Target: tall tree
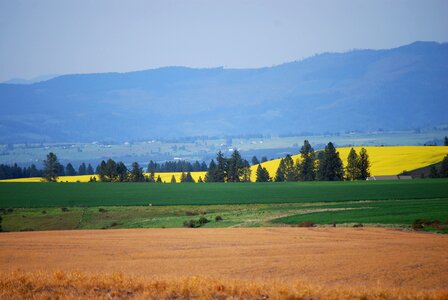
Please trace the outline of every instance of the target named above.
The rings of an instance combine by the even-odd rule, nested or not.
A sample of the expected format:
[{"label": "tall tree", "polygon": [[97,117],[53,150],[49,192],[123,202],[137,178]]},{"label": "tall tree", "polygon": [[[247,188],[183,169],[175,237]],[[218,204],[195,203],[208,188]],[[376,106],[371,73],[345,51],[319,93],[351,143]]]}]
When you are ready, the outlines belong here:
[{"label": "tall tree", "polygon": [[86,165],[83,161],[83,163],[79,165],[78,172],[79,175],[86,175],[87,173]]},{"label": "tall tree", "polygon": [[47,156],[46,161],[45,159],[43,163],[44,165],[43,175],[46,181],[56,181],[57,179],[60,168],[60,164],[57,157],[54,153],[50,152]]},{"label": "tall tree", "polygon": [[267,157],[265,156],[262,157],[260,162],[263,163],[268,161]]},{"label": "tall tree", "polygon": [[447,178],[448,176],[448,155],[446,155],[442,161],[440,167],[439,176],[443,178]]},{"label": "tall tree", "polygon": [[242,162],[242,169],[241,167],[239,174],[240,172],[240,181],[245,182],[250,182],[251,172],[251,168],[249,163],[247,160],[243,159]]},{"label": "tall tree", "polygon": [[156,183],[162,183],[162,180],[160,175],[158,175],[157,178]]},{"label": "tall tree", "polygon": [[173,174],[171,178],[171,183],[176,183],[177,182],[175,177]]},{"label": "tall tree", "polygon": [[280,161],[279,166],[277,169],[276,174],[274,180],[276,182],[281,182],[285,181],[285,173],[284,160],[283,157]]},{"label": "tall tree", "polygon": [[213,159],[212,159],[209,165],[208,170],[205,176],[205,182],[216,182],[216,164]]},{"label": "tall tree", "polygon": [[123,162],[119,162],[117,165],[117,179],[115,179],[119,182],[123,182],[128,181],[128,170],[124,163]]},{"label": "tall tree", "polygon": [[314,150],[311,146],[308,140],[305,140],[303,146],[302,146],[300,151],[301,155],[301,160],[298,166],[299,172],[299,180],[306,181],[313,181],[316,179],[315,156]]},{"label": "tall tree", "polygon": [[435,165],[431,165],[429,172],[429,177],[431,178],[435,178],[439,177],[439,174],[437,169]]},{"label": "tall tree", "polygon": [[343,165],[342,161],[339,156],[339,154],[334,147],[333,143],[329,142],[325,148],[321,159],[319,163],[319,166],[317,174],[319,180],[330,181],[335,181],[342,180],[344,172],[343,171]]},{"label": "tall tree", "polygon": [[228,159],[227,164],[227,181],[230,182],[239,182],[241,178],[242,174],[243,162],[240,154],[238,150],[234,150],[232,154],[230,159]]},{"label": "tall tree", "polygon": [[143,168],[141,168],[137,162],[135,162],[132,164],[132,168],[130,172],[130,181],[135,182],[144,182],[145,180],[145,178],[143,172]]},{"label": "tall tree", "polygon": [[444,146],[448,146],[448,136],[445,136],[444,139]]},{"label": "tall tree", "polygon": [[256,182],[266,182],[270,181],[270,178],[269,173],[266,168],[262,167],[260,163],[257,168],[256,175]]},{"label": "tall tree", "polygon": [[70,163],[69,162],[66,166],[65,170],[65,174],[68,176],[75,176],[76,174],[76,172],[72,164]]},{"label": "tall tree", "polygon": [[215,181],[218,182],[225,182],[227,178],[227,168],[228,164],[226,159],[225,159],[223,154],[220,150],[217,154],[217,163],[215,175]]},{"label": "tall tree", "polygon": [[370,169],[371,163],[370,165],[369,155],[367,154],[367,150],[364,148],[363,147],[360,151],[359,158],[359,175],[358,179],[365,180],[370,176]]},{"label": "tall tree", "polygon": [[260,164],[260,163],[257,157],[255,156],[253,156],[251,160],[252,165],[256,165]]},{"label": "tall tree", "polygon": [[352,147],[347,158],[346,177],[347,180],[356,180],[360,178],[360,164],[358,154],[357,154],[355,149],[353,148]]},{"label": "tall tree", "polygon": [[296,181],[297,181],[298,177],[297,169],[291,156],[292,155],[287,154],[283,161],[284,165],[284,173],[285,181],[289,182]]},{"label": "tall tree", "polygon": [[91,164],[88,164],[88,166],[86,170],[86,174],[89,175],[93,175],[94,173],[93,166],[92,168]]}]

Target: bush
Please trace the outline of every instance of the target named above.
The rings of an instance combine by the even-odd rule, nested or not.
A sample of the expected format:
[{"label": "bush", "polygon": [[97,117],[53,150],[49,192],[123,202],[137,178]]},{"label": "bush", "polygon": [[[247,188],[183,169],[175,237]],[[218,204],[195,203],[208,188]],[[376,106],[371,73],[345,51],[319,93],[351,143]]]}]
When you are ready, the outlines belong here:
[{"label": "bush", "polygon": [[196,211],[187,211],[184,213],[188,216],[194,216],[200,214]]},{"label": "bush", "polygon": [[44,210],[40,213],[45,214],[46,214],[48,213]]},{"label": "bush", "polygon": [[61,211],[66,212],[70,210],[66,207],[62,207],[61,210]]},{"label": "bush", "polygon": [[299,223],[296,225],[299,227],[314,227],[315,225],[315,223],[311,221],[303,221]]},{"label": "bush", "polygon": [[363,224],[361,223],[357,223],[352,226],[355,228],[363,227]]},{"label": "bush", "polygon": [[210,222],[207,218],[202,216],[203,217],[200,217],[198,221],[201,226],[209,222]]},{"label": "bush", "polygon": [[223,218],[219,215],[215,217],[215,220],[216,222],[223,221]]},{"label": "bush", "polygon": [[189,228],[197,228],[201,226],[198,222],[197,220],[187,220],[189,221],[184,221],[183,226]]},{"label": "bush", "polygon": [[99,208],[98,210],[100,213],[104,213],[109,212],[107,210],[103,208]]}]

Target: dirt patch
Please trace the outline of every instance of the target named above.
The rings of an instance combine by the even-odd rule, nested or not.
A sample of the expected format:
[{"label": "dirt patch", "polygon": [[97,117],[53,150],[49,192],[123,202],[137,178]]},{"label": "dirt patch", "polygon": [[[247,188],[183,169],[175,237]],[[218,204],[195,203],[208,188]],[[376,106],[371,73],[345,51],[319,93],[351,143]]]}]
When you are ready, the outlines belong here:
[{"label": "dirt patch", "polygon": [[261,281],[278,280],[284,283],[302,281],[317,285],[380,288],[396,288],[426,290],[443,290],[448,288],[448,236],[375,228],[243,228],[212,229],[140,229],[118,230],[61,231],[0,233],[0,272],[5,274],[18,269],[25,271],[65,272],[80,271],[87,274],[95,274],[120,272],[128,276],[175,278],[196,275],[231,280]]}]

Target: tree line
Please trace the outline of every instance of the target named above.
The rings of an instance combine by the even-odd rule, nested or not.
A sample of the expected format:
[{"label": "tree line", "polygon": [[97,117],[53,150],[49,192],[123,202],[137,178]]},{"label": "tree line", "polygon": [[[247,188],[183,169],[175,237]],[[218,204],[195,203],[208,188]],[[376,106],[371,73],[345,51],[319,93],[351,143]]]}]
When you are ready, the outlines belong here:
[{"label": "tree line", "polygon": [[359,154],[352,148],[348,156],[346,169],[344,168],[343,163],[333,143],[329,142],[323,151],[315,152],[308,140],[305,140],[303,145],[300,150],[300,159],[294,161],[291,155],[287,155],[281,159],[275,175],[272,179],[269,175],[269,172],[259,164],[257,168],[256,177],[256,182],[266,182],[270,181],[279,182],[306,181],[315,181],[313,180],[326,181],[355,180],[364,180],[370,176],[370,162],[366,149],[362,148]]},{"label": "tree line", "polygon": [[226,158],[223,153],[219,151],[216,158],[216,163],[214,159],[212,159],[209,165],[209,167],[205,176],[205,182],[249,182],[251,173],[250,165],[248,161],[242,158],[238,150],[234,150],[230,158]]}]

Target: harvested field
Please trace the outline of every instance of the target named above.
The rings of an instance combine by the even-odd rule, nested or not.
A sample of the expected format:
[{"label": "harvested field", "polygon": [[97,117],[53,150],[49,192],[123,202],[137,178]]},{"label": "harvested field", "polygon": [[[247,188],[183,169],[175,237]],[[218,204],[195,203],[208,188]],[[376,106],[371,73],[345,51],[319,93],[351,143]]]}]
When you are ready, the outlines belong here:
[{"label": "harvested field", "polygon": [[[365,287],[371,291],[384,289],[391,293],[391,289],[420,292],[431,293],[448,296],[448,236],[375,228],[230,228],[226,229],[152,229],[63,231],[4,233],[0,234],[0,272],[2,272],[0,288],[4,291],[14,276],[22,278],[22,284],[37,278],[43,278],[41,284],[45,284],[54,272],[80,272],[85,275],[62,275],[68,277],[101,275],[104,282],[117,271],[126,276],[137,276],[170,282],[175,285],[181,283],[180,278],[200,276],[214,282],[224,282],[228,285],[238,284],[232,281],[264,283],[274,281],[280,282],[283,287],[292,286],[298,282],[334,289],[341,288],[362,291]],[[45,271],[48,277],[20,273],[9,274],[18,269],[25,272]]]}]

